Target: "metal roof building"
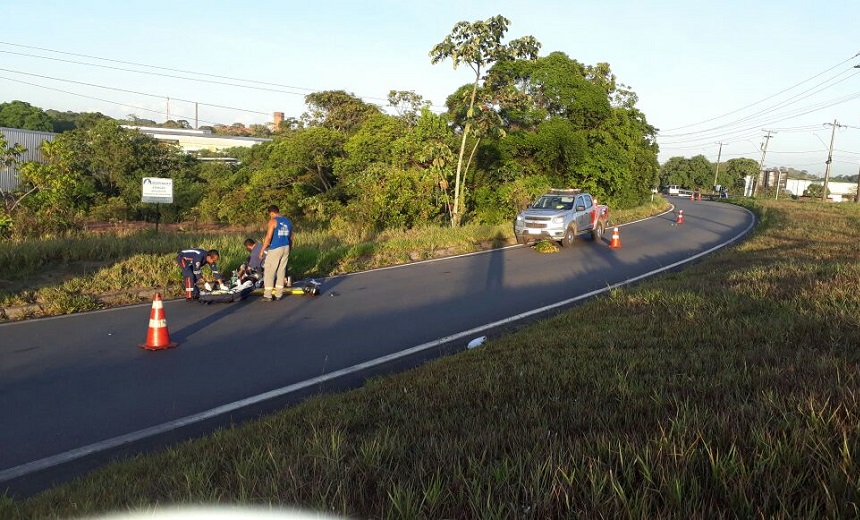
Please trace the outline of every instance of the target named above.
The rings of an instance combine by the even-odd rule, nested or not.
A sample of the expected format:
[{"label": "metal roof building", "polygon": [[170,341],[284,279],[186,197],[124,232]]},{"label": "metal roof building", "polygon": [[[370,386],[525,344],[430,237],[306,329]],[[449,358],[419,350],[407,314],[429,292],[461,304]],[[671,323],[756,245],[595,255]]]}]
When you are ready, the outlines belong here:
[{"label": "metal roof building", "polygon": [[218,151],[235,147],[249,147],[272,140],[267,138],[244,137],[238,136],[216,135],[207,130],[182,129],[170,128],[123,125],[124,128],[135,129],[160,141],[174,143],[178,145],[184,152],[195,152],[201,150]]},{"label": "metal roof building", "polygon": [[[4,138],[8,146],[11,147],[17,144],[22,146],[27,150],[17,158],[17,164],[33,161],[37,161],[41,162],[43,158],[41,150],[41,146],[44,141],[53,141],[57,134],[49,132],[36,131],[19,129],[0,127],[0,133]],[[0,191],[7,192],[17,187],[19,183],[16,164],[8,166],[0,164]]]}]

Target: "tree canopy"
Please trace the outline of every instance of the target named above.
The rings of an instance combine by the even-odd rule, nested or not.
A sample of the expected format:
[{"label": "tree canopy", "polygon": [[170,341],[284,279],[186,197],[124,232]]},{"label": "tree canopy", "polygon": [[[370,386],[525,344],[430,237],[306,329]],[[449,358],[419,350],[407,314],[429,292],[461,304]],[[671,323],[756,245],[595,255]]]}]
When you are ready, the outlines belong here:
[{"label": "tree canopy", "polygon": [[23,101],[16,100],[6,103],[0,103],[0,126],[5,127],[38,131],[53,131],[53,121],[49,115],[41,109]]},{"label": "tree canopy", "polygon": [[[532,35],[506,41],[509,20],[498,16],[483,21],[461,22],[430,52],[431,63],[451,60],[454,67],[469,66],[475,77],[446,98],[446,112],[434,113],[429,102],[415,91],[390,91],[386,110],[343,90],[319,91],[306,96],[307,111],[299,117],[289,117],[277,128],[239,123],[224,126],[226,132],[270,134],[273,141],[205,156],[212,160],[229,153],[238,163],[205,162],[152,139],[102,115],[51,111],[55,125],[62,123],[66,131],[44,149],[47,163],[23,165],[15,212],[18,234],[46,232],[50,226],[72,228],[82,219],[151,219],[152,206],[140,203],[140,182],[145,175],[174,178],[174,204],[162,208],[165,220],[195,219],[200,221],[239,224],[259,222],[262,208],[275,202],[296,221],[359,232],[467,222],[499,223],[509,221],[522,206],[549,187],[579,187],[616,207],[630,207],[645,201],[659,182],[711,183],[714,167],[704,158],[674,158],[661,168],[658,163],[655,130],[637,107],[637,95],[618,81],[608,63],[584,64],[558,51],[539,57],[540,44]],[[723,174],[733,175],[749,165],[727,162]],[[170,121],[162,124],[186,129],[188,121]],[[144,121],[131,114],[129,120]]]}]

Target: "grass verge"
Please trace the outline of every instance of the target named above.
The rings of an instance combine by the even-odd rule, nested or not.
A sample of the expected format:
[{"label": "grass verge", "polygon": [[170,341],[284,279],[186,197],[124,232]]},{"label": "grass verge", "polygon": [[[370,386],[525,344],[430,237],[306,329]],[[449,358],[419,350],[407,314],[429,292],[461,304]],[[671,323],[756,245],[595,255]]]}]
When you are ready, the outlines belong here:
[{"label": "grass verge", "polygon": [[[181,277],[175,262],[176,252],[187,247],[217,248],[221,253],[220,269],[227,275],[248,256],[241,244],[248,236],[261,240],[263,231],[187,232],[146,230],[130,233],[91,235],[69,238],[0,243],[0,308],[16,307],[29,309],[19,314],[20,318],[66,314],[134,303],[150,301],[154,290],[159,290],[166,299],[184,296]],[[388,231],[369,237],[347,231],[297,230],[297,243],[290,257],[290,272],[297,278],[327,276],[391,265],[500,247],[514,243],[511,225],[483,226],[474,225],[456,229],[432,227],[402,231]],[[669,204],[659,198],[655,203],[632,209],[614,212],[613,221],[627,222],[664,211]]]}]

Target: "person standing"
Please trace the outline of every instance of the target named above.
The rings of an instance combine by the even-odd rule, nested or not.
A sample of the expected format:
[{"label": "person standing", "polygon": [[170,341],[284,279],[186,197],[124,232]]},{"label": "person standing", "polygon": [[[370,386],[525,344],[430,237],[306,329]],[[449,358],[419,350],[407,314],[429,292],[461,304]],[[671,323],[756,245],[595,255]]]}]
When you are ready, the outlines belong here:
[{"label": "person standing", "polygon": [[209,265],[213,276],[218,283],[221,284],[221,275],[217,266],[217,262],[220,258],[219,250],[213,249],[209,250],[194,248],[179,251],[177,258],[177,262],[184,277],[185,291],[187,301],[192,301],[199,298],[199,290],[197,283],[201,276],[201,270],[204,263]]},{"label": "person standing", "polygon": [[293,226],[289,219],[281,215],[278,206],[272,204],[267,210],[269,217],[266,234],[259,255],[262,260],[265,251],[265,259],[263,264],[264,284],[264,292],[262,301],[267,302],[280,299],[283,295],[286,276],[286,269],[291,247]]}]

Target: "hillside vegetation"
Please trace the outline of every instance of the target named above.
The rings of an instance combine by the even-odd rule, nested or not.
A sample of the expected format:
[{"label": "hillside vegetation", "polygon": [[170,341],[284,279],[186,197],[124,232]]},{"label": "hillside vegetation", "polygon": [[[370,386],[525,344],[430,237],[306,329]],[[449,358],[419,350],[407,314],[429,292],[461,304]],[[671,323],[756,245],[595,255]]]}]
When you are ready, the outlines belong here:
[{"label": "hillside vegetation", "polygon": [[600,298],[470,350],[395,376],[376,379],[357,391],[315,398],[281,413],[158,453],[119,463],[26,501],[0,500],[0,518],[66,517],[174,504],[233,503],[299,507],[369,518],[531,518],[586,517],[686,518],[755,517],[802,518],[857,517],[860,486],[860,339],[860,207],[761,201],[755,208],[762,220],[753,238],[708,257],[689,268]]}]

